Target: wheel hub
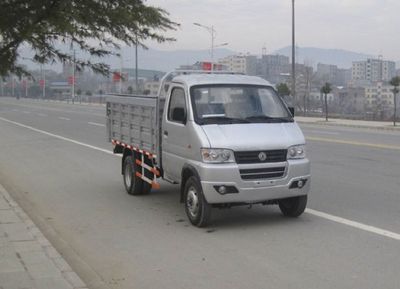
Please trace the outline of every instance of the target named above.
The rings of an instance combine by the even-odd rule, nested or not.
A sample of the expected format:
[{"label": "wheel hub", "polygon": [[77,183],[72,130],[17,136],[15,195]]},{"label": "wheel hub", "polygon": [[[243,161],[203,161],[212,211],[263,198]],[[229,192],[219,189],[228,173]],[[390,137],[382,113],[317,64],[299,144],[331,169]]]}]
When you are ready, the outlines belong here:
[{"label": "wheel hub", "polygon": [[199,201],[198,194],[195,188],[194,187],[190,187],[188,191],[187,196],[186,205],[189,212],[192,217],[196,217],[198,213],[199,209]]},{"label": "wheel hub", "polygon": [[132,169],[130,165],[128,163],[125,167],[124,178],[125,176],[125,182],[128,188],[131,187],[132,179]]}]

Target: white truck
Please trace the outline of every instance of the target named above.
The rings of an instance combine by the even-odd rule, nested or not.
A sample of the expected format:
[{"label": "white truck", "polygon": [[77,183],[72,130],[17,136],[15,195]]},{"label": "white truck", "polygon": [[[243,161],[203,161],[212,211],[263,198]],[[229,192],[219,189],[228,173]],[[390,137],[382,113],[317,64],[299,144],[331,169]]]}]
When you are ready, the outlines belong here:
[{"label": "white truck", "polygon": [[238,205],[268,204],[278,204],[284,216],[297,217],[305,211],[310,185],[310,163],[305,154],[305,139],[299,127],[294,120],[292,110],[288,108],[270,83],[258,77],[219,72],[183,71],[168,72],[161,81],[158,96],[108,96],[107,101],[107,129],[109,141],[114,145],[114,153],[122,154],[121,170],[126,191],[133,195],[147,194],[154,188],[159,188],[158,177],[171,183],[180,185],[180,199],[184,204],[187,216],[192,224],[199,227],[206,226],[209,221],[212,207],[227,208]]}]

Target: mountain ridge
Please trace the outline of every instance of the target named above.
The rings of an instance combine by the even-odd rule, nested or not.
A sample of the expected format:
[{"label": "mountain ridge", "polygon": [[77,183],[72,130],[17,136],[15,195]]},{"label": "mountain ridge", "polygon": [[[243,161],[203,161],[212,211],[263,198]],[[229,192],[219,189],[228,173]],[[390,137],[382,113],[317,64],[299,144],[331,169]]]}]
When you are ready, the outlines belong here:
[{"label": "mountain ridge", "polygon": [[[150,48],[146,50],[142,48],[138,48],[138,67],[142,69],[148,69],[162,71],[168,71],[173,70],[182,65],[191,65],[198,61],[210,61],[210,49],[204,49],[199,50],[193,49],[171,50],[159,50]],[[317,64],[320,63],[336,65],[340,68],[351,68],[353,61],[365,60],[374,57],[373,55],[340,49],[329,49],[313,47],[297,47],[296,56],[296,62],[308,64],[316,68]],[[119,52],[122,56],[124,68],[133,68],[135,65],[135,51],[133,47],[123,47]],[[221,58],[239,53],[226,48],[218,48],[214,50],[214,57],[215,61]],[[121,65],[121,59],[115,56],[110,57],[99,60],[111,66],[112,69],[119,69]],[[272,54],[282,54],[291,57],[291,46],[287,46],[274,51]],[[37,70],[38,65],[34,65],[28,60],[21,60],[21,63],[27,65],[29,69],[35,66]],[[26,57],[33,54],[27,47],[19,54]],[[60,72],[61,69],[61,63],[52,67]],[[86,57],[83,52],[77,50],[78,57]],[[397,69],[400,65],[400,62],[397,62]]]}]

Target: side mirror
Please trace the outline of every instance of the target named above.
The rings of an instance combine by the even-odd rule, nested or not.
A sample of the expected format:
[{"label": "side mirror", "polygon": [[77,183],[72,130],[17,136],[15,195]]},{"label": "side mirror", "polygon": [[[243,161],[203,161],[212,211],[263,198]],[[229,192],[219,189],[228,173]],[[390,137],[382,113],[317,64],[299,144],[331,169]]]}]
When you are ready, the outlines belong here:
[{"label": "side mirror", "polygon": [[288,107],[289,110],[292,115],[293,118],[295,115],[295,108],[293,107]]},{"label": "side mirror", "polygon": [[186,122],[186,118],[185,109],[181,107],[175,107],[173,110],[172,116],[172,120],[178,122],[185,124]]}]

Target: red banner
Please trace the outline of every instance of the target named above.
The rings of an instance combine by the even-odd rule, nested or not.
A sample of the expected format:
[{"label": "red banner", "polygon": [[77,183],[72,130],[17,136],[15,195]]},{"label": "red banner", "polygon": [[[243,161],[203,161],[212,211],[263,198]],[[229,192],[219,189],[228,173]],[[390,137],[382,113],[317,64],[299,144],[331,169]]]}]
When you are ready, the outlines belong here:
[{"label": "red banner", "polygon": [[45,80],[44,79],[40,79],[39,82],[40,87],[42,87],[42,89],[45,85]]},{"label": "red banner", "polygon": [[211,70],[212,66],[212,63],[210,62],[202,62],[202,70]]},{"label": "red banner", "polygon": [[122,78],[120,72],[114,72],[113,75],[113,82],[119,82],[121,79]]},{"label": "red banner", "polygon": [[76,78],[72,76],[69,76],[68,79],[68,84],[71,85],[75,84],[76,82]]}]

